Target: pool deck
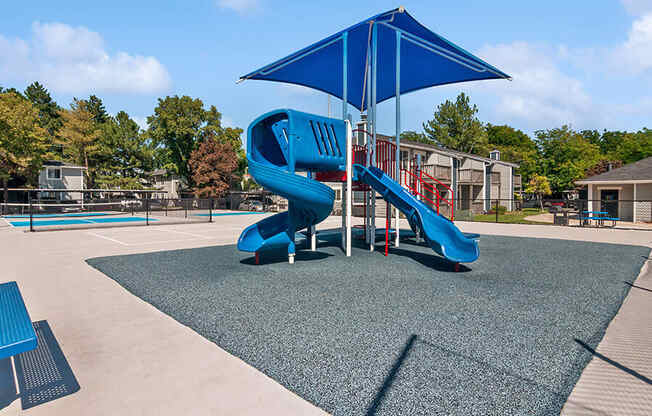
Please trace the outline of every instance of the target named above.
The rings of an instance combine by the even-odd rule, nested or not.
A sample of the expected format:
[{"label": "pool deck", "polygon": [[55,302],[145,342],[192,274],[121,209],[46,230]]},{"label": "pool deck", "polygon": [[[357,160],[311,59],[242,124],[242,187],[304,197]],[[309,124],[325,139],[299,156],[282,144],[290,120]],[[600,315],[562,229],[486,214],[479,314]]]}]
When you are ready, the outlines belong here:
[{"label": "pool deck", "polygon": [[[213,223],[166,225],[146,227],[82,230],[30,234],[7,227],[0,227],[0,261],[3,281],[17,280],[33,321],[47,320],[82,388],[73,394],[30,409],[32,414],[63,415],[85,414],[110,415],[153,414],[168,415],[191,414],[266,415],[317,415],[325,413],[250,366],[128,292],[116,283],[85,263],[86,258],[228,244],[233,244],[245,226],[261,219],[261,215],[222,216]],[[652,415],[652,320],[652,272],[645,266],[626,299],[572,393],[562,414]],[[563,227],[459,222],[462,231],[484,234],[562,239],[652,246],[652,232],[636,230],[586,229]],[[23,414],[17,400],[1,411],[10,414]],[[331,216],[320,228],[338,227],[341,218]]]}]

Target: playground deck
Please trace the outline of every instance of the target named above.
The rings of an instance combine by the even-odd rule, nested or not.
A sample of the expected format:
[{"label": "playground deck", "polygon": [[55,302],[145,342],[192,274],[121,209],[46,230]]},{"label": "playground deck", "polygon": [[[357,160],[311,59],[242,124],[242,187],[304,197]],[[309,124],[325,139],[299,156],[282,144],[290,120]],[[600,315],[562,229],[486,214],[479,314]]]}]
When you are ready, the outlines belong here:
[{"label": "playground deck", "polygon": [[[97,414],[130,414],[156,411],[160,414],[178,414],[192,408],[194,414],[325,414],[321,410],[281,385],[132,294],[84,262],[86,258],[233,244],[243,226],[258,220],[260,216],[223,217],[214,224],[72,231],[61,233],[25,234],[16,230],[0,229],[1,254],[7,280],[18,280],[33,320],[48,320],[82,388],[74,394],[30,409],[35,414],[80,414],[92,407]],[[649,381],[652,344],[651,313],[648,308],[651,285],[650,275],[645,274],[633,281],[634,276],[621,276],[638,287],[631,287],[626,301],[596,352],[612,361],[595,356],[578,382],[566,405],[565,414],[586,413],[587,408],[612,414],[649,414],[652,408]],[[638,231],[582,229],[499,224],[459,223],[464,232],[606,242],[625,244],[649,245],[649,233]],[[378,362],[384,381],[410,340],[409,336],[397,342],[392,362]],[[325,229],[338,226],[341,218],[330,218],[324,225]],[[418,331],[417,337],[410,348],[423,347]],[[15,401],[6,409],[18,411],[20,401]],[[400,398],[389,393],[384,397],[391,402]],[[628,403],[621,400],[623,390],[628,392]],[[424,339],[441,347],[442,340]],[[297,261],[296,267],[303,267],[311,262]],[[336,260],[330,256],[317,262]],[[418,269],[425,266],[412,259]],[[364,405],[373,406],[373,398]],[[154,262],[147,267],[160,267]],[[39,256],[24,256],[29,252]],[[397,392],[403,387],[397,382]]]}]

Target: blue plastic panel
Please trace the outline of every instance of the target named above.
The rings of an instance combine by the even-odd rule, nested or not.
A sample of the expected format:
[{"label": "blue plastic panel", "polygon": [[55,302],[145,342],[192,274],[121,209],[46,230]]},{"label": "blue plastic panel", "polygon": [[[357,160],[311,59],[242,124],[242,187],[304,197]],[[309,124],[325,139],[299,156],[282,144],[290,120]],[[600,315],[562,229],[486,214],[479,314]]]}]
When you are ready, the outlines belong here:
[{"label": "blue plastic panel", "polygon": [[247,151],[248,158],[260,163],[280,167],[290,168],[294,163],[294,171],[327,171],[338,170],[345,166],[346,125],[344,121],[288,109],[280,109],[262,115],[251,124],[248,130]]},{"label": "blue plastic panel", "polygon": [[6,358],[23,352],[31,350],[37,347],[37,338],[30,318],[19,290],[16,282],[9,282],[0,285],[0,359]]}]

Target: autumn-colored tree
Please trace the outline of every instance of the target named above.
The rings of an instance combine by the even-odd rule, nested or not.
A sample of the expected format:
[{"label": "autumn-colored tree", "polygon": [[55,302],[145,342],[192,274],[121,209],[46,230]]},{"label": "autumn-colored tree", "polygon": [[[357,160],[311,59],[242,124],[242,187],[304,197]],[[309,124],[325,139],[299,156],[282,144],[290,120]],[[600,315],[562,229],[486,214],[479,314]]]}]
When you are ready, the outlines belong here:
[{"label": "autumn-colored tree", "polygon": [[95,166],[89,166],[89,160],[95,157],[101,148],[96,141],[100,135],[99,127],[95,120],[95,116],[89,109],[87,101],[75,99],[71,104],[70,110],[61,110],[61,116],[63,121],[63,125],[60,131],[60,137],[57,139],[62,146],[64,158],[69,161],[85,167],[89,186],[94,185]]},{"label": "autumn-colored tree", "polygon": [[618,160],[610,161],[612,160],[602,159],[598,163],[587,170],[585,176],[588,177],[594,176],[610,171],[608,170],[619,168],[623,166],[623,162]]},{"label": "autumn-colored tree", "polygon": [[195,195],[198,197],[220,197],[229,189],[234,172],[238,167],[238,157],[232,145],[225,141],[219,140],[213,136],[209,136],[191,154],[188,164],[192,175],[192,179],[195,185]]},{"label": "autumn-colored tree", "polygon": [[535,194],[540,202],[540,207],[543,211],[543,195],[549,195],[552,193],[549,181],[547,177],[536,174],[534,174],[532,178],[526,187],[525,192],[528,193]]},{"label": "autumn-colored tree", "polygon": [[0,93],[0,177],[4,190],[4,199],[6,203],[8,196],[7,182],[10,178],[18,175],[33,176],[40,170],[47,147],[47,131],[40,126],[39,110],[23,97],[13,92]]}]

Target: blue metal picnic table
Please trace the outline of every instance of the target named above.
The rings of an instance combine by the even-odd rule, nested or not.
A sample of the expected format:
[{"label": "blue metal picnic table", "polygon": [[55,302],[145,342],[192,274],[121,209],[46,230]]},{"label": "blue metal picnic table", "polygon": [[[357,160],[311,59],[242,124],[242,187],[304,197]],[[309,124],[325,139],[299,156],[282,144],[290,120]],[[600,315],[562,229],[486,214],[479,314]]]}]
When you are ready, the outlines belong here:
[{"label": "blue metal picnic table", "polygon": [[22,297],[16,282],[0,283],[0,360],[11,357],[11,365],[15,376],[16,369],[13,356],[36,348],[38,343],[36,334]]},{"label": "blue metal picnic table", "polygon": [[0,283],[0,359],[6,358],[23,352],[31,350],[37,347],[37,338],[30,318],[19,290],[16,282]]},{"label": "blue metal picnic table", "polygon": [[604,226],[604,221],[611,221],[613,222],[612,226],[616,226],[616,222],[620,220],[619,218],[609,216],[609,212],[605,211],[582,211],[582,214],[589,214],[589,216],[581,216],[581,223],[584,224],[591,220],[595,220],[599,226]]}]

